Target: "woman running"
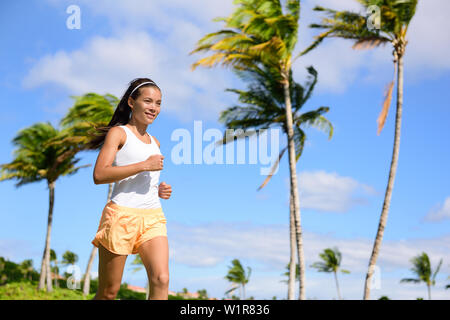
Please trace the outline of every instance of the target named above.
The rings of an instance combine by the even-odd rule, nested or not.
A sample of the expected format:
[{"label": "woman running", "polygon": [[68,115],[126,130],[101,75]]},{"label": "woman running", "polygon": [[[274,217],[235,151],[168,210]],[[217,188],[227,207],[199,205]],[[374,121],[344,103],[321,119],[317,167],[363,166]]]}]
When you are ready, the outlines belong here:
[{"label": "woman running", "polygon": [[163,182],[158,186],[160,172],[163,168],[163,157],[160,151],[160,142],[146,132],[148,125],[153,123],[160,112],[161,98],[161,89],[149,78],[139,78],[130,82],[129,86],[119,103],[108,126],[98,129],[101,133],[92,142],[92,146],[102,146],[95,165],[93,176],[95,184],[107,184],[115,182],[110,201],[104,207],[97,232],[91,244],[99,248],[98,290],[94,299],[103,299],[114,300],[120,287],[127,255],[138,253],[146,269],[150,288],[149,300],[167,300],[169,279],[168,258],[169,254],[166,221],[159,198],[169,199],[171,194],[171,186]]}]

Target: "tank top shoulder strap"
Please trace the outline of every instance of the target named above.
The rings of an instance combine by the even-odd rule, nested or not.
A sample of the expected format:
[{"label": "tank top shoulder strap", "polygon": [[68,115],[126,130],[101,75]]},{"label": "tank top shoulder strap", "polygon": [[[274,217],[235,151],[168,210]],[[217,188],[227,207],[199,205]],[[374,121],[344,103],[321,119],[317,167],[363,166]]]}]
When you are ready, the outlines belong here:
[{"label": "tank top shoulder strap", "polygon": [[[127,126],[123,125],[121,127],[126,131],[128,139],[130,137],[135,140],[140,141],[147,145],[153,145],[144,142],[137,137]],[[154,140],[152,136],[147,133],[150,137],[151,138],[151,142],[154,142]]]},{"label": "tank top shoulder strap", "polygon": [[129,132],[129,128],[124,125],[120,125],[120,127],[121,127],[125,130],[128,135]]},{"label": "tank top shoulder strap", "polygon": [[152,143],[153,146],[159,149],[158,144],[157,145],[156,141],[152,135],[150,135]]},{"label": "tank top shoulder strap", "polygon": [[125,142],[122,147],[119,151],[123,149],[124,146],[128,144],[130,137],[129,131],[127,130],[129,130],[125,125],[121,125],[118,127],[120,127],[125,131],[126,137]]}]

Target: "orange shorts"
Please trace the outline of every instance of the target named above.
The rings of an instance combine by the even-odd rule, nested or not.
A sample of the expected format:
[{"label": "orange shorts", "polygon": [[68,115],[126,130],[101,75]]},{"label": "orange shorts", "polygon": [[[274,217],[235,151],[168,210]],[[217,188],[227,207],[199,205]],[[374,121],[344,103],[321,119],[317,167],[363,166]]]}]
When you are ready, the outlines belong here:
[{"label": "orange shorts", "polygon": [[95,237],[91,243],[98,248],[100,244],[113,253],[123,255],[136,254],[140,245],[146,241],[158,236],[167,236],[166,219],[161,207],[148,209],[123,207],[111,201],[105,205],[97,232]]}]

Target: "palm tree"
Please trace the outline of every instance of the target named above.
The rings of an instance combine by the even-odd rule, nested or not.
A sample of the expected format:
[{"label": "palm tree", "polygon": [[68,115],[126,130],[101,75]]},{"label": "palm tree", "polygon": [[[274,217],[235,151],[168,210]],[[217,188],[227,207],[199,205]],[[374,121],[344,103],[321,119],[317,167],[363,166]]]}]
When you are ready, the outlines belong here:
[{"label": "palm tree", "polygon": [[[298,24],[300,9],[300,0],[287,0],[283,6],[280,1],[270,0],[237,0],[233,2],[238,6],[228,18],[218,18],[214,21],[225,21],[227,29],[208,34],[198,41],[197,46],[191,53],[210,51],[214,53],[210,56],[199,60],[192,65],[193,70],[198,66],[212,67],[221,62],[223,66],[228,66],[238,70],[253,70],[260,73],[266,73],[261,68],[266,68],[272,76],[281,86],[283,91],[286,133],[288,137],[288,146],[290,177],[290,186],[293,202],[295,229],[300,270],[300,299],[305,299],[304,261],[302,235],[300,217],[300,208],[297,185],[296,166],[295,131],[293,122],[291,92],[291,75],[292,53],[297,42]],[[283,7],[287,12],[283,14]]]},{"label": "palm tree", "polygon": [[53,261],[53,267],[52,265],[51,269],[56,276],[54,280],[55,284],[55,287],[58,287],[58,282],[59,270],[57,257],[56,253],[52,248],[50,251],[50,260],[51,264]]},{"label": "palm tree", "polygon": [[74,269],[73,267],[78,260],[78,255],[72,252],[67,250],[63,255],[63,259],[61,263],[62,265],[69,266],[69,272],[66,271],[64,274],[68,281],[73,280],[72,285],[69,285],[69,282],[67,282],[68,287],[72,289],[79,289],[79,282],[78,275],[79,277],[78,269]]},{"label": "palm tree", "polygon": [[[133,260],[132,265],[135,265],[135,267],[133,267],[133,273],[139,271],[143,268],[144,265],[141,259],[140,255],[135,255],[135,259]],[[150,288],[148,280],[147,279],[146,288],[145,286],[146,292],[146,300],[147,300],[150,294]]]},{"label": "palm tree", "polygon": [[251,268],[247,267],[248,271],[247,275],[243,267],[238,259],[233,259],[232,262],[232,266],[229,267],[228,274],[224,277],[233,284],[233,287],[225,292],[225,294],[227,294],[233,291],[239,287],[243,288],[240,296],[243,301],[245,298],[245,286],[248,282],[250,277],[251,272]]},{"label": "palm tree", "polygon": [[[249,83],[247,91],[232,89],[225,90],[238,94],[239,101],[247,106],[234,106],[221,112],[219,121],[225,124],[227,128],[236,129],[261,128],[266,129],[272,126],[280,126],[285,134],[287,133],[285,117],[283,88],[264,67],[259,70],[235,70],[236,74],[243,80]],[[333,125],[322,115],[329,111],[329,107],[321,107],[312,111],[300,113],[302,108],[311,96],[317,81],[317,71],[312,67],[308,67],[309,79],[305,86],[296,83],[292,78],[292,71],[290,75],[292,108],[293,110],[294,136],[297,162],[303,152],[306,135],[302,128],[310,126],[327,131],[331,140],[333,132]],[[295,267],[295,232],[294,203],[290,195],[290,261],[289,265]],[[293,299],[295,292],[295,279],[299,279],[295,274],[294,270],[289,270],[289,276],[288,293],[288,299]],[[278,158],[264,182],[259,186],[258,190],[263,188],[271,178],[287,148],[287,146],[280,151]],[[226,136],[219,144],[226,143],[235,140]],[[237,134],[236,139],[245,138],[245,135]]]},{"label": "palm tree", "polygon": [[[114,113],[114,110],[120,100],[112,94],[101,95],[94,93],[88,93],[82,96],[71,96],[75,101],[73,105],[65,116],[61,121],[61,126],[67,129],[69,133],[65,139],[65,143],[72,143],[79,152],[84,151],[92,151],[96,150],[90,144],[92,137],[91,133],[94,127],[98,127],[107,126]],[[92,248],[84,276],[83,295],[88,295],[90,287],[90,273],[97,251],[97,247],[92,246]],[[112,194],[113,187],[113,183],[108,184],[107,202],[109,202]]]},{"label": "palm tree", "polygon": [[78,260],[78,255],[68,250],[63,254],[63,259],[62,264],[67,265],[74,265]]},{"label": "palm tree", "polygon": [[368,28],[365,15],[348,11],[338,11],[318,6],[313,10],[325,12],[329,17],[323,19],[321,24],[311,24],[312,28],[325,29],[322,33],[316,37],[316,41],[300,54],[305,54],[314,48],[326,38],[334,37],[348,39],[354,42],[353,48],[358,49],[372,48],[390,43],[393,48],[394,80],[389,84],[382,110],[377,120],[378,126],[378,134],[380,134],[385,122],[391,102],[392,94],[395,82],[397,76],[397,98],[394,143],[388,181],[378,228],[369,263],[365,282],[364,299],[370,299],[370,285],[380,248],[386,224],[398,162],[404,89],[404,58],[407,42],[407,33],[409,25],[415,13],[418,0],[356,0],[363,5],[364,12],[368,11],[373,4],[380,9],[381,21],[378,29]]},{"label": "palm tree", "polygon": [[[286,270],[287,270],[283,275],[289,278],[287,279],[289,280],[283,280],[279,281],[288,284],[288,298],[295,295],[295,281],[299,281],[299,265],[295,263],[295,251],[293,251],[295,242],[295,232],[293,235],[293,229],[291,226],[291,256],[290,261],[286,266]],[[293,210],[291,210],[291,222],[293,218]],[[291,203],[292,205],[292,200]],[[291,225],[292,226],[292,222]]]},{"label": "palm tree", "polygon": [[[225,90],[238,94],[240,102],[247,105],[243,106],[234,106],[221,112],[219,121],[225,124],[227,129],[240,129],[245,130],[249,128],[265,129],[276,126],[280,126],[287,137],[284,103],[284,94],[282,85],[276,81],[267,69],[263,67],[259,70],[235,70],[236,74],[249,84],[248,91],[232,89]],[[302,108],[311,96],[317,81],[317,71],[312,67],[308,67],[309,79],[304,87],[292,80],[292,71],[290,75],[291,90],[290,91],[293,111],[294,141],[296,152],[296,162],[298,161],[303,151],[306,135],[303,129],[309,125],[328,132],[330,140],[333,132],[332,124],[322,115],[329,111],[329,107],[320,107],[316,110],[300,113]],[[291,193],[290,198],[290,265],[295,266],[295,243],[296,239],[294,209],[294,203]],[[258,190],[263,188],[271,178],[288,147],[284,147],[280,152],[278,158],[264,182],[259,186]],[[290,271],[290,279],[288,287],[288,299],[293,299],[295,291],[294,270]],[[234,136],[231,140],[228,134],[219,144],[234,141]],[[246,134],[236,134],[236,139],[245,138]]]},{"label": "palm tree", "polygon": [[71,146],[64,144],[54,145],[49,142],[59,139],[68,133],[63,130],[60,131],[48,122],[46,123],[38,123],[21,130],[13,140],[13,144],[17,147],[14,151],[14,160],[10,163],[0,165],[1,172],[0,181],[12,179],[17,179],[18,183],[14,186],[19,187],[28,183],[36,182],[46,179],[49,192],[49,207],[47,225],[47,232],[44,251],[41,266],[40,279],[38,289],[43,289],[47,277],[47,291],[52,291],[50,268],[50,239],[53,215],[55,184],[56,180],[61,176],[70,175],[76,173],[79,169],[91,165],[84,165],[76,168],[75,165],[80,159],[76,159],[74,151]]},{"label": "palm tree", "polygon": [[198,296],[199,294],[199,299],[206,300],[208,300],[208,294],[206,289],[200,289],[202,290],[197,290]]},{"label": "palm tree", "polygon": [[428,255],[424,252],[421,252],[423,253],[414,257],[410,260],[414,267],[410,270],[418,277],[416,278],[407,278],[401,279],[401,283],[407,282],[418,283],[423,282],[427,285],[428,291],[428,296],[431,301],[431,286],[435,285],[435,279],[438,272],[442,264],[442,258],[433,273]]},{"label": "palm tree", "polygon": [[[334,274],[336,284],[338,299],[341,300],[341,296],[337,276],[337,272],[339,271],[342,258],[341,252],[336,247],[332,249],[330,248],[325,249],[322,253],[318,254],[322,260],[321,262],[316,262],[311,265],[311,267],[318,269],[319,272],[333,272]],[[340,272],[349,274],[351,272],[347,270],[341,269]]]},{"label": "palm tree", "polygon": [[32,279],[33,265],[32,259],[26,259],[28,260],[24,260],[19,266],[19,268],[23,275],[25,279],[29,280],[31,281]]},{"label": "palm tree", "polygon": [[[290,261],[286,266],[286,269],[287,271],[281,275],[288,277],[289,278],[291,265]],[[299,265],[297,264],[294,266],[295,270],[295,281],[299,280]],[[287,283],[290,281],[288,280],[280,280],[280,282]]]}]

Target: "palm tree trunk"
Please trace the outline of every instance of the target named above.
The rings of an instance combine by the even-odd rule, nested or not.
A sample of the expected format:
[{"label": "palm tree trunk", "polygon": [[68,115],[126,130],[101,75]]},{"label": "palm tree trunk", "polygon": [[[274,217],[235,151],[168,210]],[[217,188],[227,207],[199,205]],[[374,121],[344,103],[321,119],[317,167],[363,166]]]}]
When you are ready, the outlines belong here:
[{"label": "palm tree trunk", "polygon": [[337,272],[334,271],[334,273],[336,285],[338,297],[338,300],[341,300],[340,290],[339,288],[337,276]]},{"label": "palm tree trunk", "polygon": [[365,282],[364,297],[365,301],[370,299],[370,290],[371,280],[380,248],[388,215],[394,183],[398,161],[400,141],[401,124],[402,116],[403,94],[403,54],[399,53],[397,62],[398,66],[397,83],[397,103],[396,114],[395,131],[393,151],[388,182],[385,194],[384,202],[377,233],[370,260]]},{"label": "palm tree trunk", "polygon": [[53,290],[52,283],[51,268],[50,263],[48,260],[46,272],[47,272],[46,282],[47,284],[47,292],[52,292]]},{"label": "palm tree trunk", "polygon": [[46,246],[45,246],[42,258],[41,265],[40,278],[38,286],[38,290],[39,290],[43,289],[45,285],[46,275],[47,275],[46,268],[45,260]]},{"label": "palm tree trunk", "polygon": [[296,251],[295,253],[296,237],[295,231],[294,210],[294,204],[292,194],[290,194],[290,223],[289,221],[290,229],[290,264],[289,271],[288,294],[288,300],[295,300],[295,290],[296,270],[296,264],[295,259]]},{"label": "palm tree trunk", "polygon": [[90,271],[97,252],[97,247],[93,246],[92,247],[92,248],[84,277],[83,290],[83,295],[85,296],[89,294],[90,288]]},{"label": "palm tree trunk", "polygon": [[243,291],[243,300],[245,300],[245,286],[243,283],[242,287]]},{"label": "palm tree trunk", "polygon": [[428,293],[429,300],[431,300],[431,286],[428,284],[427,283]]},{"label": "palm tree trunk", "polygon": [[150,287],[148,279],[147,282],[145,289],[146,287],[146,300],[148,300],[150,295]]},{"label": "palm tree trunk", "polygon": [[55,264],[55,269],[54,267],[55,273],[54,284],[55,288],[58,287],[58,281],[57,283],[58,279],[58,275],[59,275],[56,271],[56,262]]},{"label": "palm tree trunk", "polygon": [[300,208],[297,183],[296,166],[296,156],[293,125],[292,110],[289,86],[289,78],[287,72],[283,75],[285,80],[283,83],[285,100],[286,110],[286,123],[288,139],[289,162],[290,172],[290,184],[291,194],[293,198],[294,206],[294,216],[296,232],[297,247],[298,251],[299,269],[300,282],[299,299],[304,301],[305,297],[305,268],[303,250],[302,234],[300,216]]},{"label": "palm tree trunk", "polygon": [[50,182],[52,183],[48,183],[49,193],[49,208],[48,215],[47,232],[45,245],[43,257],[41,265],[40,281],[39,282],[38,289],[40,290],[44,288],[46,277],[47,279],[47,291],[50,292],[52,291],[52,288],[50,272],[50,239],[53,213],[54,201],[54,182]]},{"label": "palm tree trunk", "polygon": [[[93,246],[92,247],[92,248],[90,256],[84,277],[83,291],[83,295],[85,296],[89,294],[90,286],[90,271],[97,252],[97,247]],[[112,193],[113,187],[113,183],[109,183],[108,190],[107,203],[110,201]]]}]

